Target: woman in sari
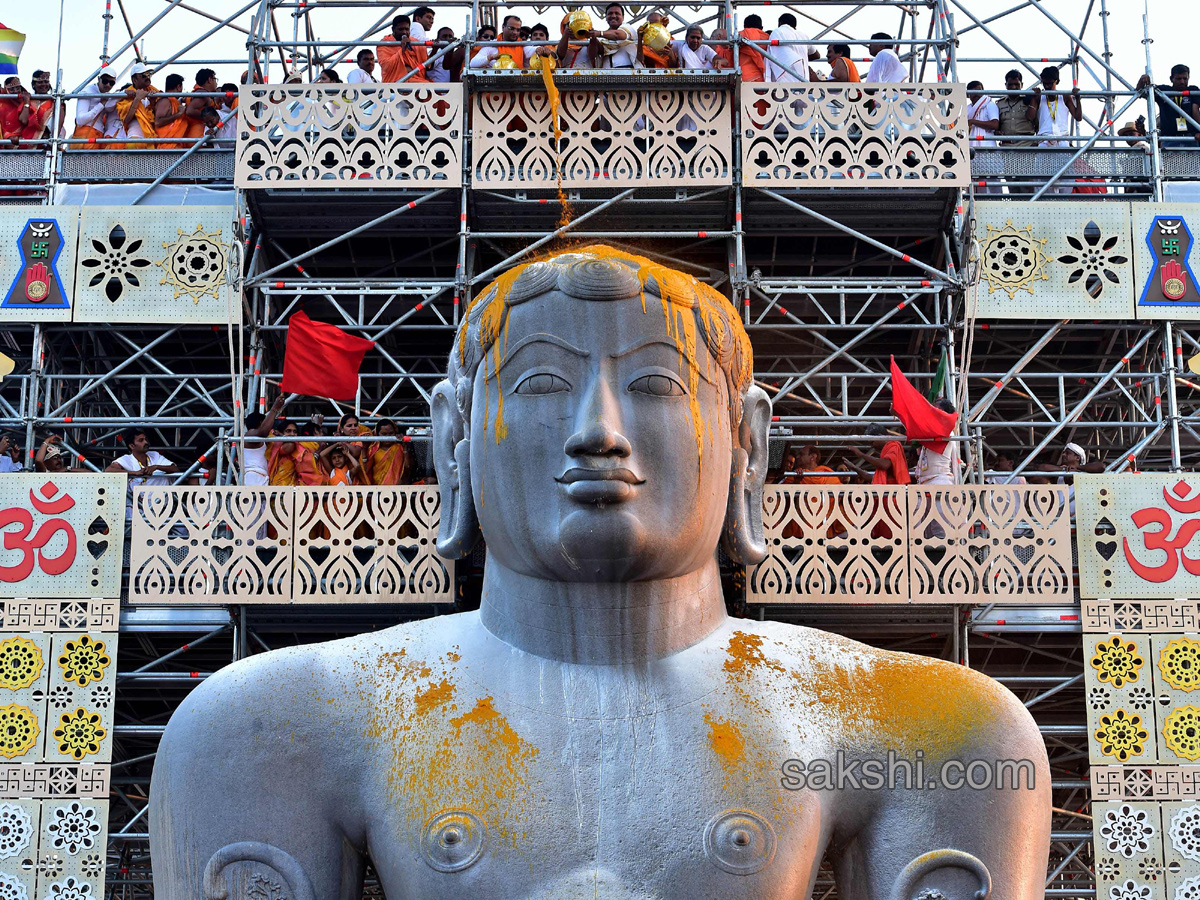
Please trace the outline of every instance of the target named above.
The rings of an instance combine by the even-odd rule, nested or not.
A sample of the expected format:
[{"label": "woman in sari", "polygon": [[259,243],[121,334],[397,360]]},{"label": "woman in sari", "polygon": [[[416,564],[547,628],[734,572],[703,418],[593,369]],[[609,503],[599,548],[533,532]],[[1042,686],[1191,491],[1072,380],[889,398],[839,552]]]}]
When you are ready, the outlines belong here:
[{"label": "woman in sari", "polygon": [[390,437],[394,440],[374,442],[370,444],[367,471],[371,484],[378,485],[398,485],[402,483],[407,466],[406,448],[398,436],[398,429],[394,422],[389,419],[381,419],[377,426],[378,437]]},{"label": "woman in sari", "polygon": [[324,473],[318,460],[315,443],[294,440],[302,435],[295,422],[288,422],[283,430],[282,435],[293,439],[285,442],[273,442],[269,444],[268,467],[269,484],[279,486],[319,486],[327,483]]}]

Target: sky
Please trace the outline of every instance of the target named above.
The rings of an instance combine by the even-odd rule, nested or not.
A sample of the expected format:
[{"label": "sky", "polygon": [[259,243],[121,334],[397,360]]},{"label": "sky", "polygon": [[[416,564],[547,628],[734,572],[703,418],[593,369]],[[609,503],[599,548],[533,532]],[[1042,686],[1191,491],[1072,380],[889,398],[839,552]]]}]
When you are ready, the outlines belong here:
[{"label": "sky", "polygon": [[[26,86],[33,68],[61,69],[63,89],[76,89],[97,69],[104,42],[104,0],[41,0],[37,3],[11,1],[0,14],[0,22],[28,35],[20,60],[20,73]],[[1148,8],[1155,81],[1167,82],[1171,65],[1188,60],[1195,29],[1180,29],[1179,0],[1108,0],[1111,65],[1133,83],[1145,69],[1142,14]],[[989,25],[1003,41],[1040,69],[1044,58],[1059,61],[1069,53],[1069,38],[1032,5]],[[183,74],[188,87],[204,61],[214,60],[219,82],[236,82],[244,68],[246,34],[224,27],[164,71]],[[309,13],[317,39],[355,39],[377,20],[396,12],[411,12],[412,6],[363,0],[363,8],[315,8]],[[1002,88],[1003,73],[1011,68],[1010,55],[979,29],[963,32],[971,23],[965,12],[955,11],[955,26],[962,34],[959,58],[1005,59],[1001,62],[960,63],[959,80],[982,79],[988,87]],[[217,23],[179,6],[153,25],[140,43],[150,60],[166,60]],[[1039,0],[1042,7],[1077,34],[1090,4],[1092,8],[1083,41],[1096,53],[1103,53],[1101,0]],[[866,39],[874,31],[894,32],[902,14],[888,3],[859,12],[841,26],[846,38]],[[120,0],[135,33],[169,7],[169,0]],[[545,21],[556,37],[562,7],[514,5],[501,10],[521,15],[526,24]],[[224,18],[235,12],[249,0],[183,0],[184,5]],[[958,0],[981,20],[1018,5],[1023,0]],[[118,0],[113,0],[108,42],[110,55],[130,39]],[[832,24],[854,7],[795,3],[792,7]],[[470,9],[458,8],[439,11],[435,27],[450,26],[461,35]],[[773,7],[739,6],[739,20],[757,11],[770,29],[782,10],[777,2]],[[293,9],[280,9],[274,15],[283,38],[293,36]],[[711,14],[680,6],[674,16],[674,25]],[[267,76],[271,82],[282,81],[283,69],[277,54]],[[815,38],[822,26],[801,17],[801,30]],[[134,59],[130,50],[112,63],[118,74]],[[1084,90],[1097,88],[1097,81],[1085,72],[1079,82]],[[924,37],[929,15],[922,4],[919,37]],[[248,28],[249,11],[233,21]],[[349,61],[338,66],[344,77],[354,63]],[[852,56],[865,58],[866,50],[856,45]],[[1088,58],[1092,70],[1103,78],[1103,70]],[[62,21],[61,53],[59,43],[59,17]]]}]

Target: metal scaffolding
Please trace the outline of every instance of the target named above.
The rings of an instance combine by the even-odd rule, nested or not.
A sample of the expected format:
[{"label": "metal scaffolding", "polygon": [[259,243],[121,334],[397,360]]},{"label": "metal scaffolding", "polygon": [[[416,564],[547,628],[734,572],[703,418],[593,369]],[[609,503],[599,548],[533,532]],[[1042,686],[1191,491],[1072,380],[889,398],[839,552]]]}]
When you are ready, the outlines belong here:
[{"label": "metal scaffolding", "polygon": [[[966,0],[857,3],[812,0],[789,6],[816,42],[834,39],[864,43],[887,10],[912,82],[967,81],[975,67],[1013,67],[1036,75],[1046,57],[1069,73],[1089,112],[1058,148],[1006,142],[973,152],[971,187],[811,188],[756,186],[741,169],[743,124],[733,98],[731,176],[723,185],[643,184],[632,187],[563,187],[575,219],[562,227],[554,188],[475,183],[469,154],[463,153],[461,187],[350,185],[235,189],[244,269],[241,325],[5,323],[2,342],[31,361],[0,383],[0,427],[20,433],[29,452],[47,433],[58,433],[83,466],[100,469],[117,450],[119,428],[136,421],[191,474],[212,463],[220,483],[236,483],[240,412],[265,408],[280,379],[287,319],[296,309],[377,342],[353,405],[314,400],[305,412],[391,418],[414,437],[421,465],[428,466],[429,392],[441,375],[461,311],[499,269],[563,242],[603,241],[679,267],[724,292],[741,309],[755,348],[755,380],[774,400],[773,460],[789,442],[819,444],[827,458],[861,439],[868,424],[889,421],[889,361],[893,356],[922,389],[931,383],[943,354],[948,361],[947,395],[956,398],[971,481],[993,476],[996,455],[1010,455],[1019,474],[1073,440],[1112,470],[1180,471],[1200,464],[1200,383],[1182,363],[1200,352],[1200,330],[1175,322],[978,322],[975,314],[974,204],[1000,189],[1011,202],[1064,199],[1055,189],[1099,176],[1110,193],[1074,200],[1161,200],[1173,183],[1200,179],[1200,151],[1161,146],[1155,88],[1112,66],[1107,0],[1090,0],[1082,20],[1072,26],[1043,2],[1024,2],[985,17]],[[1055,810],[1046,897],[1095,897],[1078,607],[1005,608],[751,607],[732,571],[726,588],[733,612],[825,628],[880,647],[953,659],[1001,679],[1036,716],[1051,754]],[[161,609],[125,607],[122,612],[108,883],[112,897],[152,897],[146,816],[151,765],[162,728],[189,690],[231,660],[283,646],[338,637],[442,612],[431,607]],[[147,61],[153,66],[237,65],[276,81],[295,67],[304,83],[357,47],[377,44],[402,6],[370,0],[259,0],[193,7],[174,0],[138,28],[117,0],[118,19],[104,5],[101,68],[120,69],[173,9],[189,9],[212,25],[185,46]],[[0,150],[0,184],[15,191],[3,202],[50,203],[79,185],[184,183],[233,192],[235,151],[201,142],[185,151],[88,149],[54,137],[47,148]],[[693,21],[735,32],[755,4],[667,2],[676,32]],[[466,58],[479,46],[475,29],[508,8],[483,0],[430,3],[466,12]],[[1039,44],[1025,55],[999,37],[1004,22],[1034,21]],[[537,88],[481,70],[466,75],[465,93]],[[737,76],[692,73],[669,83],[738,92]],[[1117,134],[1120,115],[1146,114],[1145,147]],[[202,58],[231,32],[247,49],[240,59]],[[377,20],[356,34],[338,21],[346,9],[368,9]],[[57,82],[53,100],[83,97],[95,73],[75,86]],[[822,870],[814,897],[835,898],[831,872]],[[475,604],[468,574],[459,608]]]}]

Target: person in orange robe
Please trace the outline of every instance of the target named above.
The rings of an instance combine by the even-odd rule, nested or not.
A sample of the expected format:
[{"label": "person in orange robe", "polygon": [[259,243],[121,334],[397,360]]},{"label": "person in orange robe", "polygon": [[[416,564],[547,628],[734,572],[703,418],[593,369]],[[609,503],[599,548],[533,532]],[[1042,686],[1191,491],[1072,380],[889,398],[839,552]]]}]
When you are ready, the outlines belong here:
[{"label": "person in orange robe", "polygon": [[18,76],[11,76],[5,80],[4,91],[7,97],[0,102],[0,136],[11,141],[12,146],[19,146],[22,141],[36,141],[41,139],[45,126],[44,113],[21,84]]},{"label": "person in orange robe", "polygon": [[[764,60],[760,52],[752,46],[743,44],[738,50],[738,57],[743,82],[765,82],[765,65]],[[769,41],[769,34],[763,30],[763,25],[760,15],[748,15],[745,20],[745,26],[739,34],[743,38],[753,41]]]},{"label": "person in orange robe", "polygon": [[[120,90],[124,96],[117,102],[117,113],[124,136],[131,139],[156,137],[154,104],[150,96],[160,92],[151,83],[152,69],[143,63],[137,63],[130,70],[131,82]],[[111,149],[150,149],[155,145],[139,141],[135,143],[108,145]]]},{"label": "person in orange robe", "polygon": [[397,426],[390,419],[381,419],[377,427],[377,434],[381,437],[397,437],[396,442],[373,442],[368,450],[369,456],[368,475],[370,483],[377,485],[396,485],[404,483],[403,479],[407,468],[407,458],[406,447],[398,438]]},{"label": "person in orange robe", "polygon": [[[154,127],[158,137],[174,139],[185,137],[187,130],[187,125],[181,92],[184,78],[176,73],[167,77],[164,91],[155,99]],[[156,145],[161,149],[185,149],[187,144],[164,141]]]},{"label": "person in orange robe", "polygon": [[642,41],[644,29],[651,25],[659,25],[669,31],[669,20],[667,16],[658,12],[652,12],[647,15],[645,26],[638,30],[638,44],[639,60],[646,68],[675,68],[679,67],[678,57],[670,43],[660,51],[645,45]]},{"label": "person in orange robe", "polygon": [[[906,485],[911,483],[911,477],[903,446],[898,440],[886,440],[877,457],[856,447],[850,447],[851,451],[866,465],[873,466],[872,485]],[[893,535],[892,529],[883,521],[878,521],[870,533],[872,538],[890,539]],[[889,436],[886,427],[877,422],[868,427],[866,434],[875,438],[883,438]],[[900,510],[891,508],[888,517],[895,521],[900,522]],[[891,507],[894,501],[888,496],[882,499]],[[851,464],[859,472],[865,471]],[[875,499],[876,505],[881,500]]]},{"label": "person in orange robe", "polygon": [[[820,463],[820,453],[816,446],[805,446],[800,452],[798,459],[799,471],[807,471],[834,472],[831,468]],[[841,484],[841,480],[836,476],[812,475],[806,475],[800,478],[799,483],[814,485],[831,484],[836,485]]]},{"label": "person in orange robe", "polygon": [[[184,149],[191,147],[195,140],[204,136],[206,129],[203,119],[203,110],[209,107],[216,108],[216,103],[213,97],[190,97],[187,101],[185,107],[185,117],[186,129],[183,136],[191,139],[183,145]],[[196,74],[195,91],[211,93],[216,92],[218,88],[216,73],[211,68],[202,68]]]},{"label": "person in orange robe", "polygon": [[405,83],[422,82],[430,82],[424,65],[428,58],[428,53],[425,47],[413,45],[409,40],[411,21],[407,15],[398,15],[393,19],[392,34],[384,38],[385,43],[379,45],[376,49],[376,57],[381,66],[382,81],[386,83],[396,83],[410,72],[415,72]]}]

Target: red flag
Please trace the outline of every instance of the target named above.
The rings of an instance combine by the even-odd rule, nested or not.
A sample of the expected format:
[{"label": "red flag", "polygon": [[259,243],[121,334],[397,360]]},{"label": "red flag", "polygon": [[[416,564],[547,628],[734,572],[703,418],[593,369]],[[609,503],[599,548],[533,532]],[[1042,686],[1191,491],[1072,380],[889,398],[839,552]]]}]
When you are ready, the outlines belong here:
[{"label": "red flag", "polygon": [[365,352],[375,346],[375,342],[351,335],[330,324],[312,321],[302,310],[289,317],[281,387],[284,391],[345,401],[354,400],[357,391],[359,368]]},{"label": "red flag", "polygon": [[909,382],[892,357],[890,365],[892,381],[892,404],[895,412],[904,425],[909,439],[923,442],[935,453],[943,453],[957,421],[957,416],[936,408]]}]

